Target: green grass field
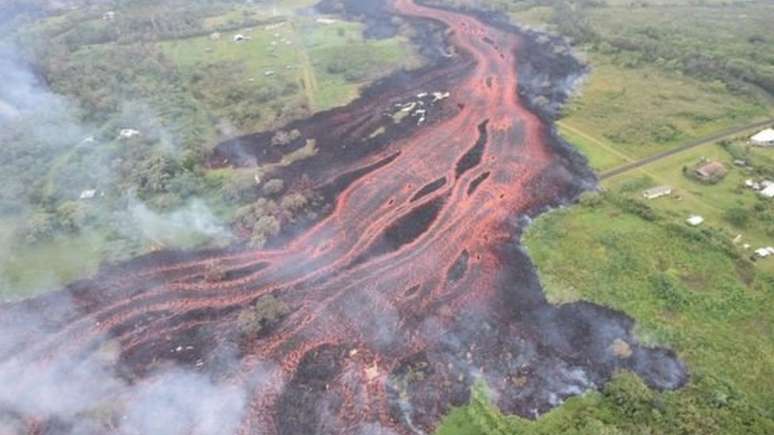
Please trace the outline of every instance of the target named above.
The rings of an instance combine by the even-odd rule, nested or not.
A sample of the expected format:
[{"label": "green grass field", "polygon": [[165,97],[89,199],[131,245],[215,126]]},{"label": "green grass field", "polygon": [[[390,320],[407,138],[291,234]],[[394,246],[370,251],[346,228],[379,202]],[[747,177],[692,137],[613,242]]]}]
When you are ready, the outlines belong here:
[{"label": "green grass field", "polygon": [[11,234],[18,224],[8,220],[0,220],[0,243],[3,247],[0,252],[0,299],[26,297],[58,288],[65,283],[93,274],[100,264],[104,242],[102,234],[87,234],[71,237],[59,237],[45,244],[22,247],[21,249],[14,249],[12,253],[7,249],[11,246]]},{"label": "green grass field", "polygon": [[593,54],[590,58],[592,69],[590,76],[570,103],[559,125],[566,127],[560,131],[589,158],[592,169],[603,171],[618,166],[627,159],[636,160],[672,148],[692,139],[699,138],[730,127],[747,124],[771,116],[771,111],[746,97],[729,93],[722,83],[714,82],[707,83],[653,67],[626,68],[610,61],[607,55]]},{"label": "green grass field", "polygon": [[[362,25],[358,23],[339,21],[332,24],[320,24],[310,18],[297,17],[279,26],[271,25],[222,33],[219,39],[214,40],[206,36],[160,42],[161,48],[178,66],[185,74],[194,74],[197,70],[219,64],[238,62],[241,66],[237,73],[222,76],[223,82],[236,81],[250,82],[250,86],[260,87],[282,85],[289,83],[297,84],[301,95],[312,111],[324,110],[345,104],[357,96],[360,86],[397,68],[416,66],[418,61],[407,41],[401,37],[372,41],[362,39]],[[327,67],[328,60],[337,56],[346,49],[349,62],[368,65],[361,80],[348,80],[341,74],[330,73]],[[241,43],[234,43],[233,36],[241,34],[251,39]]]}]

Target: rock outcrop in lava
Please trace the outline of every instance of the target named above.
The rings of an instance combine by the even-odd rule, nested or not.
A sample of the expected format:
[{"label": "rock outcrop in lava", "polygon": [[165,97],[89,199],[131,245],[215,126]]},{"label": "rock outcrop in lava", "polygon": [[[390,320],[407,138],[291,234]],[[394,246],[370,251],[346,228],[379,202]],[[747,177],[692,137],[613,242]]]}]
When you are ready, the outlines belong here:
[{"label": "rock outcrop in lava", "polygon": [[[520,86],[521,66],[534,76],[547,64],[530,36],[467,14],[395,0],[391,10],[416,24],[446,29],[442,57],[419,71],[397,73],[367,89],[355,103],[288,126],[317,141],[319,154],[281,169],[284,179],[304,177],[331,205],[318,222],[273,241],[268,250],[233,249],[202,252],[162,252],[105,269],[93,278],[46,296],[1,308],[0,324],[5,332],[0,348],[0,379],[8,392],[0,394],[0,415],[26,433],[151,433],[167,433],[155,425],[173,419],[179,433],[431,433],[449,407],[467,402],[472,384],[485,381],[502,411],[533,418],[570,396],[603,385],[617,368],[633,370],[655,388],[676,388],[685,381],[685,369],[670,350],[640,346],[631,333],[632,321],[623,314],[587,302],[557,306],[547,303],[531,262],[517,243],[525,218],[574,199],[594,181],[583,160],[556,138],[549,125],[523,102],[532,88]],[[212,158],[212,165],[252,165],[269,162],[298,145],[270,146],[271,131],[223,143]],[[148,400],[177,390],[193,411],[186,415],[146,412]],[[83,420],[105,406],[112,411],[84,430]],[[37,397],[58,392],[70,407],[45,403]],[[247,318],[256,326],[245,332],[245,309],[257,305],[264,310]],[[388,115],[407,112],[400,122]],[[193,404],[212,404],[216,411]],[[562,98],[549,91],[544,98]]]}]

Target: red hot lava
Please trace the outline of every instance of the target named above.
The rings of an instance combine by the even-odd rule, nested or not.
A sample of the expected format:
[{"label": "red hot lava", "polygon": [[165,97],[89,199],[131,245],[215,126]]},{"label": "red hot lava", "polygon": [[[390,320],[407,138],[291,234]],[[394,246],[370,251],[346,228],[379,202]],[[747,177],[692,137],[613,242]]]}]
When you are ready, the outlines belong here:
[{"label": "red hot lava", "polygon": [[[29,331],[14,345],[0,349],[0,362],[19,357],[32,367],[44,367],[61,355],[91,356],[106,337],[119,348],[115,369],[132,384],[148,383],[167,363],[186,368],[246,390],[247,402],[238,433],[306,433],[431,432],[449,407],[467,402],[471,385],[481,379],[494,391],[497,404],[506,412],[533,417],[560,403],[564,398],[605,383],[616,368],[630,368],[656,388],[676,388],[685,380],[684,368],[669,350],[640,347],[630,333],[631,320],[619,313],[585,303],[555,307],[546,302],[530,262],[518,245],[518,219],[577,195],[577,168],[563,156],[546,123],[526,108],[517,94],[519,76],[515,67],[524,39],[510,30],[458,12],[419,5],[409,0],[394,0],[394,11],[416,21],[429,20],[447,28],[448,43],[456,48],[456,57],[403,78],[399,86],[388,80],[351,105],[301,122],[304,135],[318,138],[321,155],[288,170],[303,170],[335,204],[326,218],[275,249],[154,255],[106,270],[93,279],[71,285],[67,290],[5,309],[12,316],[22,309],[42,311],[49,317],[46,332]],[[449,91],[452,97],[435,104],[435,114],[419,112],[407,121],[422,126],[386,133],[390,141],[362,152],[357,149],[361,137],[385,122],[382,113],[415,98],[418,89]],[[235,332],[244,308],[270,297],[285,307],[278,319],[247,340]],[[221,146],[217,158],[236,163],[246,153],[258,159],[261,135]],[[30,415],[1,402],[26,422],[28,432],[45,432],[56,426],[44,416]],[[206,270],[216,260],[220,272],[214,280]],[[74,307],[57,309],[57,300],[72,299]],[[228,351],[232,358],[225,366],[219,357]]]}]

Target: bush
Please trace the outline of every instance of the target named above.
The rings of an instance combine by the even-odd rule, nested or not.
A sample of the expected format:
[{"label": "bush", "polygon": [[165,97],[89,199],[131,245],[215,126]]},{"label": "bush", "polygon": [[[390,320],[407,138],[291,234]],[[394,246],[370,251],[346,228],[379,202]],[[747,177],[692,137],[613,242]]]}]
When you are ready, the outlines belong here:
[{"label": "bush", "polygon": [[279,220],[273,216],[267,215],[262,217],[254,224],[251,239],[251,244],[258,248],[263,248],[270,238],[275,236],[280,232],[281,228]]},{"label": "bush", "polygon": [[730,209],[725,210],[723,217],[727,221],[736,227],[741,228],[745,228],[748,224],[750,220],[751,214],[749,210],[740,207],[728,208]]},{"label": "bush", "polygon": [[283,318],[290,313],[289,307],[279,299],[272,295],[265,295],[257,300],[254,306],[241,311],[237,319],[237,327],[243,337],[254,338],[263,332],[273,327]]},{"label": "bush", "polygon": [[224,184],[222,188],[223,197],[233,203],[243,203],[256,200],[258,197],[258,190],[254,176],[255,175],[243,172],[239,172],[232,175]]},{"label": "bush", "polygon": [[271,179],[264,184],[262,188],[263,193],[266,195],[272,196],[277,194],[284,190],[284,184],[283,180],[279,179]]}]

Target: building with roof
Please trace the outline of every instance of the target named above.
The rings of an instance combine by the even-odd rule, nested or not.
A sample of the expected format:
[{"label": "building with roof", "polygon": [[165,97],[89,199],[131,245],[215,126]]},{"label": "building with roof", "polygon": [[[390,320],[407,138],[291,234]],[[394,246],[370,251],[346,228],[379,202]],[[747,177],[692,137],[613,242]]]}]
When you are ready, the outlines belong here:
[{"label": "building with roof", "polygon": [[727,174],[727,170],[725,166],[721,162],[717,161],[711,161],[698,166],[695,170],[696,175],[698,176],[700,180],[708,182],[716,182],[723,178]]},{"label": "building with roof", "polygon": [[704,222],[704,218],[702,216],[696,215],[691,215],[686,221],[689,225],[693,226],[697,226],[702,224]]},{"label": "building with roof", "polygon": [[672,191],[672,187],[668,186],[660,186],[648,189],[643,192],[643,197],[647,199],[655,199],[660,197],[665,196],[671,195]]},{"label": "building with roof", "polygon": [[774,129],[770,128],[761,131],[750,138],[750,143],[757,146],[774,146]]},{"label": "building with roof", "polygon": [[770,184],[765,188],[759,191],[759,194],[766,198],[774,198],[774,184]]}]

